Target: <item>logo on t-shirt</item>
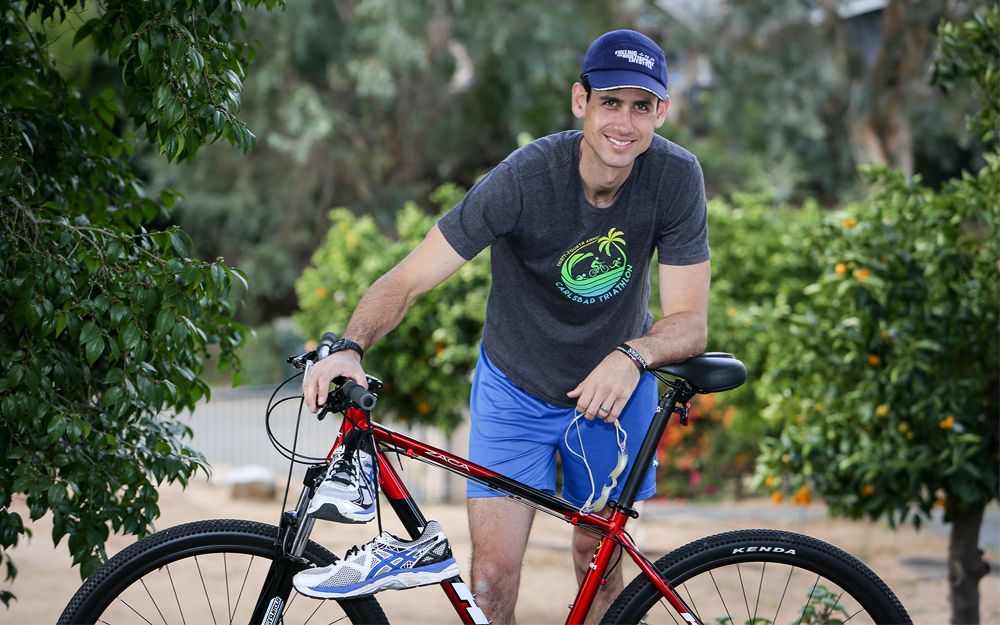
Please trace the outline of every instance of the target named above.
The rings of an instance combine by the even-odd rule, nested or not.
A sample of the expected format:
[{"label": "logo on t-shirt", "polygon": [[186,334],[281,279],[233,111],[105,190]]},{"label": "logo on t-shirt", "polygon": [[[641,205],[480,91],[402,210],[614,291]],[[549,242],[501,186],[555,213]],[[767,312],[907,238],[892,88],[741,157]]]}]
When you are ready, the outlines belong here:
[{"label": "logo on t-shirt", "polygon": [[632,266],[628,264],[625,252],[626,243],[623,232],[612,227],[606,236],[590,238],[576,245],[561,256],[557,264],[560,268],[561,281],[556,282],[557,288],[570,300],[587,304],[605,301],[623,290],[630,280],[632,273]]}]

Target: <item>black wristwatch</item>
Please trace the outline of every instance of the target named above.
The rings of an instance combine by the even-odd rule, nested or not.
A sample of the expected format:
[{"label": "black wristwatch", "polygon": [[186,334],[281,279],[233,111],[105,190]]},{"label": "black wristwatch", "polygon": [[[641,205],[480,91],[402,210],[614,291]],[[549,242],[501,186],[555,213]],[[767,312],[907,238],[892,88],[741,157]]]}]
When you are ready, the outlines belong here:
[{"label": "black wristwatch", "polygon": [[356,343],[348,339],[341,338],[332,345],[330,349],[330,354],[350,349],[358,353],[359,357],[363,360],[364,353],[364,349]]}]

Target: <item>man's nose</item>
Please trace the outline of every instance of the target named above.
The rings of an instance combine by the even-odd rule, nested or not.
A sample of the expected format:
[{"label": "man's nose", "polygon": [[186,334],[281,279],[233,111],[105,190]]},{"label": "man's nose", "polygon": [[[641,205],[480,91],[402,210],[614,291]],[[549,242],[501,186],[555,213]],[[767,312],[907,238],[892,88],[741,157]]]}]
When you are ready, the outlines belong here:
[{"label": "man's nose", "polygon": [[632,116],[632,112],[630,109],[623,107],[616,116],[614,123],[614,128],[623,134],[627,134],[631,133],[633,129]]}]

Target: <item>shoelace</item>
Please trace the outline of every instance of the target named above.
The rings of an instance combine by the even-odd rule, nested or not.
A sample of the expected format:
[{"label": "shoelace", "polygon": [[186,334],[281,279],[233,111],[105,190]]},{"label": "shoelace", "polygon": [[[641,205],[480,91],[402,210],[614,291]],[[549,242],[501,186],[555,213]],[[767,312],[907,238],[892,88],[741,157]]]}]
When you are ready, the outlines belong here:
[{"label": "shoelace", "polygon": [[[357,472],[353,462],[352,462],[342,457],[333,465],[329,479],[351,484],[357,481]],[[342,473],[346,473],[349,477],[348,481],[338,477],[338,475]]]},{"label": "shoelace", "polygon": [[347,551],[344,558],[345,560],[349,557],[358,553],[369,554],[374,550],[376,543],[382,546],[388,546],[389,544],[388,540],[384,539],[381,534],[374,538],[371,542],[363,544],[360,548],[356,545]]}]

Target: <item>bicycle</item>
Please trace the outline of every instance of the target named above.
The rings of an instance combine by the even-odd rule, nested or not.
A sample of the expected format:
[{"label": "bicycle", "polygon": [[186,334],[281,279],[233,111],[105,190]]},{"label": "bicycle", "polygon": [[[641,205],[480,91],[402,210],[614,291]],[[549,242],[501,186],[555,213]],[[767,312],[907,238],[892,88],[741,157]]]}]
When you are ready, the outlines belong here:
[{"label": "bicycle", "polygon": [[[377,442],[377,476],[383,496],[412,539],[419,536],[427,521],[390,461],[391,454],[406,456],[480,482],[513,499],[603,537],[565,622],[583,623],[616,554],[628,554],[641,572],[616,598],[604,616],[605,623],[770,624],[781,618],[797,623],[911,623],[908,614],[890,589],[864,564],[834,546],[803,535],[777,530],[740,530],[698,539],[650,563],[625,530],[626,522],[639,516],[634,507],[641,480],[654,460],[656,448],[673,414],[681,426],[687,425],[687,403],[697,394],[721,392],[740,386],[747,378],[744,365],[730,354],[708,353],[652,371],[667,386],[618,501],[609,502],[610,518],[583,512],[559,499],[370,420],[382,382],[369,376],[369,391],[351,380],[338,385],[317,418],[332,412],[345,414],[334,447],[362,434]],[[327,566],[336,556],[308,538],[315,520],[304,515],[318,479],[324,475],[326,463],[310,465],[296,509],[282,513],[279,526],[240,520],[211,520],[185,524],[154,533],[116,554],[86,581],[67,606],[58,623],[173,622],[286,623],[311,620],[321,609],[337,612],[324,622],[381,623],[388,622],[374,595],[347,600],[313,600],[292,590],[292,576],[308,566]],[[481,625],[490,623],[460,575],[440,583],[461,622]],[[325,356],[336,337],[328,332],[317,349],[287,360],[302,369]],[[291,461],[301,461],[296,452],[271,439]]]}]

